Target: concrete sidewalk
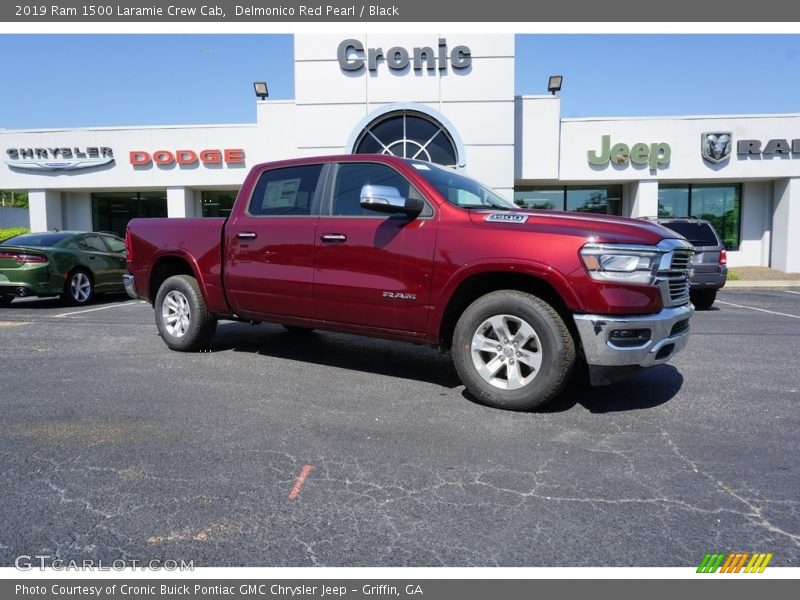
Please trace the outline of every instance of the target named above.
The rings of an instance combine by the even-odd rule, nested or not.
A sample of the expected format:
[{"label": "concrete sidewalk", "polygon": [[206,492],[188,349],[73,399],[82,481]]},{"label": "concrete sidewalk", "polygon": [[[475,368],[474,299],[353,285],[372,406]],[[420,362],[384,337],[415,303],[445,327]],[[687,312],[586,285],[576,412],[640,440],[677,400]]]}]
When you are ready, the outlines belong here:
[{"label": "concrete sidewalk", "polygon": [[728,280],[723,289],[735,288],[742,289],[767,289],[800,288],[800,280]]}]

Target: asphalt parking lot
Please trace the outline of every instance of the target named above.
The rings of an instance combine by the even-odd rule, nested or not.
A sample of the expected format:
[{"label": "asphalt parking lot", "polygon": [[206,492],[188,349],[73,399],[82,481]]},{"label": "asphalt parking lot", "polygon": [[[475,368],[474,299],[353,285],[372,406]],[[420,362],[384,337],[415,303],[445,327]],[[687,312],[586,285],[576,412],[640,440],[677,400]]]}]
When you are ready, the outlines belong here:
[{"label": "asphalt parking lot", "polygon": [[330,333],[290,334],[273,325],[221,324],[210,352],[183,354],[169,351],[157,335],[150,306],[117,296],[77,310],[51,300],[25,300],[0,309],[0,422],[0,566],[11,566],[18,555],[48,554],[65,559],[193,559],[195,566],[269,565],[694,566],[710,551],[773,552],[772,566],[800,566],[800,368],[800,293],[763,290],[722,292],[714,310],[695,314],[689,346],[673,362],[611,387],[591,389],[577,382],[542,413],[510,413],[483,407],[466,398],[447,357],[423,347]]}]

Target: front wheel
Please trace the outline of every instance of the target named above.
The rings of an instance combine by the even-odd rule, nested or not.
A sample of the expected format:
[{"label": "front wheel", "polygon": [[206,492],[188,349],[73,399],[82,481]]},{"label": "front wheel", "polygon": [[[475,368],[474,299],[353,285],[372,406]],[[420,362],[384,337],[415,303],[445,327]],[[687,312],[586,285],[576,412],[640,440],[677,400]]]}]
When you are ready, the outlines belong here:
[{"label": "front wheel", "polygon": [[573,339],[562,318],[551,305],[534,295],[514,290],[502,290],[485,295],[474,302],[464,311],[456,326],[453,340],[452,353],[455,368],[468,391],[483,403],[494,407],[512,410],[530,410],[544,405],[562,390],[574,365],[576,353]]},{"label": "front wheel", "polygon": [[170,349],[181,351],[194,351],[205,347],[214,335],[217,322],[216,318],[207,309],[198,284],[195,278],[185,275],[177,275],[169,278],[162,284],[156,296],[155,307],[155,315],[157,327],[162,338]]},{"label": "front wheel", "polygon": [[715,301],[717,292],[714,288],[710,290],[701,290],[690,293],[690,300],[697,310],[709,310]]}]

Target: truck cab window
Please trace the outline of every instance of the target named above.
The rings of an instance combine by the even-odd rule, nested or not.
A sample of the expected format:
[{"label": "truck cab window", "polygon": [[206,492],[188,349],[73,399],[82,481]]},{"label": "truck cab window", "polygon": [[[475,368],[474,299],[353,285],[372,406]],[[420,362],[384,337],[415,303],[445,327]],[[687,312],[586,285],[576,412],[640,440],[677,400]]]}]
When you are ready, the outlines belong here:
[{"label": "truck cab window", "polygon": [[332,203],[331,216],[371,216],[386,218],[387,214],[361,208],[360,203],[360,193],[363,186],[368,184],[373,185],[389,186],[397,188],[401,196],[407,198],[411,195],[421,198],[419,192],[411,186],[408,180],[393,169],[385,165],[370,163],[346,163],[340,165],[337,172]]},{"label": "truck cab window", "polygon": [[267,216],[277,216],[281,215],[294,216],[311,215],[313,201],[322,169],[322,165],[303,165],[294,167],[270,170],[263,173],[257,183],[250,202],[249,211],[250,215]]}]

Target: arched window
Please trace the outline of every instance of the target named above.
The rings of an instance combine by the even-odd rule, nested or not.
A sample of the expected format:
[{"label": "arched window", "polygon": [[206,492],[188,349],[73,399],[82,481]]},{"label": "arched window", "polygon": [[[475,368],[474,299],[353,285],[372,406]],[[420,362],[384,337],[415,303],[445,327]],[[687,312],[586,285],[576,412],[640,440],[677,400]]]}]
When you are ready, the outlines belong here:
[{"label": "arched window", "polygon": [[412,159],[417,159],[442,165],[454,167],[458,165],[458,156],[455,143],[443,125],[423,113],[410,110],[402,110],[385,114],[368,124],[357,138],[353,152],[357,153],[387,154]]}]

